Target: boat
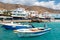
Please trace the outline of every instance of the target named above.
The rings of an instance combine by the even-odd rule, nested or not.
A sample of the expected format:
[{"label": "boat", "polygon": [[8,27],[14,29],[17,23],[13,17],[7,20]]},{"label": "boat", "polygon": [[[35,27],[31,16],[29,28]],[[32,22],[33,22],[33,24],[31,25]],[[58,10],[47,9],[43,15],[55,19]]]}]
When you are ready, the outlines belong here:
[{"label": "boat", "polygon": [[38,36],[46,33],[52,29],[50,27],[49,29],[45,23],[44,27],[39,27],[37,28],[32,25],[31,24],[27,25],[24,24],[24,25],[20,23],[18,24],[16,23],[15,25],[12,21],[11,23],[1,23],[2,25],[2,27],[6,28],[4,29],[14,30],[15,33],[17,33],[18,37],[29,37]]},{"label": "boat", "polygon": [[32,28],[28,28],[24,29],[25,28],[21,29],[14,30],[15,33],[17,33],[18,37],[30,37],[39,36],[44,34],[51,30],[51,28],[48,28],[46,23],[44,21],[44,27],[34,27],[32,24]]},{"label": "boat", "polygon": [[51,30],[51,28],[48,28],[41,27],[37,28],[33,28],[23,29],[18,29],[13,31],[16,33],[17,33],[18,37],[30,37],[39,36],[44,34]]},{"label": "boat", "polygon": [[32,26],[30,25],[18,23],[15,23],[11,22],[11,23],[0,23],[1,24],[2,24],[2,28],[3,26],[5,29],[12,30],[21,29],[25,28],[24,29],[28,28],[32,28]]}]

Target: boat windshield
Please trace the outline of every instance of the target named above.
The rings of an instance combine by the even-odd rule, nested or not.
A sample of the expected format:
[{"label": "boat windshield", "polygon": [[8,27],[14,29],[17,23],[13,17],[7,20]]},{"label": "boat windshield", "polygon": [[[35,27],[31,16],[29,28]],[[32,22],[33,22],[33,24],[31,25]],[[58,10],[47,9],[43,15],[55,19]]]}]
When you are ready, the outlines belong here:
[{"label": "boat windshield", "polygon": [[32,24],[28,24],[33,28],[35,28]]}]

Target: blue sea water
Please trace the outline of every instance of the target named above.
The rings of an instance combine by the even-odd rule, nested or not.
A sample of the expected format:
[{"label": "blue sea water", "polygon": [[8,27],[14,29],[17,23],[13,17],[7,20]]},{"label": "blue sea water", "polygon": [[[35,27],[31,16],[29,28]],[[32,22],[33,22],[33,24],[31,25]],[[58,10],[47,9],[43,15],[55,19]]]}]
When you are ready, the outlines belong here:
[{"label": "blue sea water", "polygon": [[[48,27],[52,28],[51,31],[50,31],[43,35],[35,37],[31,37],[23,38],[19,38],[16,33],[13,32],[15,31],[9,30],[5,30],[5,29],[1,27],[3,25],[0,25],[0,40],[60,40],[60,22],[48,22],[46,23]],[[32,24],[36,27],[43,27],[44,25],[44,23],[30,23]]]}]

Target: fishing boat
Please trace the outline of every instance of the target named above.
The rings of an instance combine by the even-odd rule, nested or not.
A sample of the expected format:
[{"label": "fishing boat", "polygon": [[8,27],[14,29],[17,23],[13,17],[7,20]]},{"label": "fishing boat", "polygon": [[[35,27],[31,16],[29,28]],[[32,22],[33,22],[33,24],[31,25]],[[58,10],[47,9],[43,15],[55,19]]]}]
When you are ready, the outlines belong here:
[{"label": "fishing boat", "polygon": [[50,28],[38,27],[40,28],[35,28],[23,29],[18,29],[13,31],[16,33],[17,33],[18,37],[30,37],[39,36],[46,33],[52,29]]},{"label": "fishing boat", "polygon": [[2,28],[3,26],[5,29],[12,30],[21,29],[25,28],[24,29],[28,28],[32,28],[32,26],[30,25],[18,23],[15,23],[11,22],[11,23],[0,23],[1,24],[2,24]]}]

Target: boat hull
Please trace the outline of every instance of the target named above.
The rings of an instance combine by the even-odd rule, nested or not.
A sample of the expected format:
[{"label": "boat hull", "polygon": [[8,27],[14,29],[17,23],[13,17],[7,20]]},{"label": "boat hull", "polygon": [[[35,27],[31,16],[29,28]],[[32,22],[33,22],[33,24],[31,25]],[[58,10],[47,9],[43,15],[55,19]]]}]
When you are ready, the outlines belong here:
[{"label": "boat hull", "polygon": [[[5,27],[3,28],[10,30],[15,30],[20,29],[27,28],[27,26],[22,26],[24,25],[20,26],[15,26],[15,27],[8,25],[4,25],[1,27]],[[29,28],[31,28],[30,26]]]},{"label": "boat hull", "polygon": [[50,31],[50,29],[46,29],[48,30],[37,32],[35,32],[31,33],[33,32],[29,33],[24,33],[20,32],[16,34],[18,34],[18,37],[30,37],[39,36],[44,34]]},{"label": "boat hull", "polygon": [[5,28],[6,29],[13,30],[16,29],[11,26],[5,25],[1,26]]}]

